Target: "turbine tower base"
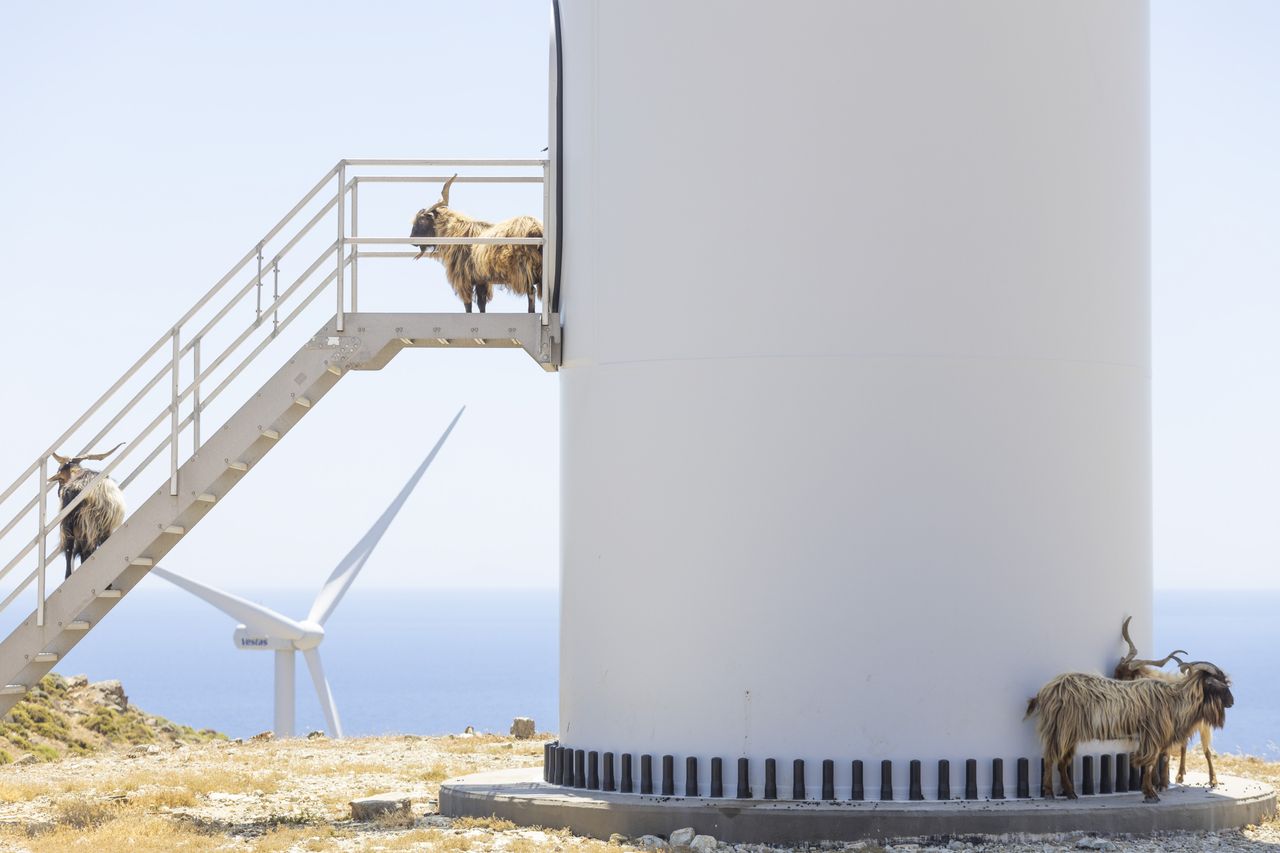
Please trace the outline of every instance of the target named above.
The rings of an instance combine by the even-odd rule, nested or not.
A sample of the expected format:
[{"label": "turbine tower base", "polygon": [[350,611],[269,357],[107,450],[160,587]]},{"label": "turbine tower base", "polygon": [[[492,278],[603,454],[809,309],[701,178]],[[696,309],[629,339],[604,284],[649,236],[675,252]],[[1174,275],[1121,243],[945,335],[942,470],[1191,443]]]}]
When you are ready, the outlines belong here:
[{"label": "turbine tower base", "polygon": [[728,843],[780,843],[927,838],[985,835],[1031,835],[1082,832],[1111,835],[1145,834],[1174,831],[1219,831],[1258,823],[1276,812],[1276,792],[1269,786],[1243,778],[1222,776],[1218,786],[1210,791],[1205,776],[1190,773],[1191,784],[1170,786],[1157,804],[1144,804],[1140,792],[1082,797],[1076,801],[1033,799],[923,801],[839,801],[749,800],[626,794],[568,788],[544,782],[537,767],[475,774],[446,781],[439,789],[440,813],[452,817],[498,817],[529,826],[568,827],[573,833],[605,839],[615,832],[633,838],[648,834],[663,836],[685,826]]}]

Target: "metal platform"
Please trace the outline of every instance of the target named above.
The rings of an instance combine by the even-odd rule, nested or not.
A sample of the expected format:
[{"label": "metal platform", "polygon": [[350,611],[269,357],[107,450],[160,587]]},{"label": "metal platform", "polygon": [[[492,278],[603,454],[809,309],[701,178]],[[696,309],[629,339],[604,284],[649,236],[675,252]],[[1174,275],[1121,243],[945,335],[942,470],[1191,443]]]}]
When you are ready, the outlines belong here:
[{"label": "metal platform", "polygon": [[609,793],[569,789],[543,782],[539,767],[476,774],[443,782],[439,794],[440,813],[455,817],[499,817],[519,824],[568,828],[576,834],[606,839],[614,832],[634,838],[646,834],[665,836],[675,829],[688,826],[726,842],[790,843],[835,840],[930,838],[1094,832],[1112,835],[1224,830],[1257,823],[1276,812],[1276,792],[1268,786],[1242,778],[1223,776],[1217,789],[1209,790],[1206,776],[1189,774],[1189,784],[1171,787],[1157,804],[1143,804],[1141,792],[1083,797],[1078,800],[958,800],[928,802],[735,800]]}]

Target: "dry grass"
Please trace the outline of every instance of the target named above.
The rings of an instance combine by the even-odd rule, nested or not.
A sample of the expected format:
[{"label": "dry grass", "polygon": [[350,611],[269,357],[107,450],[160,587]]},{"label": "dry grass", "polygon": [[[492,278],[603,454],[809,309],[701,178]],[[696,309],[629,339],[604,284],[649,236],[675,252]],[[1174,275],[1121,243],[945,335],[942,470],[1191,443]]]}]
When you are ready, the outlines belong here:
[{"label": "dry grass", "polygon": [[180,787],[157,787],[144,790],[128,797],[128,804],[147,809],[193,807],[198,803],[195,796],[190,790]]},{"label": "dry grass", "polygon": [[454,827],[460,829],[484,829],[501,832],[516,829],[516,824],[511,821],[493,816],[485,818],[462,817],[454,821]]},{"label": "dry grass", "polygon": [[295,850],[322,851],[335,849],[335,831],[329,826],[285,827],[281,826],[274,829],[264,835],[253,840],[251,849],[257,853],[288,853]]},{"label": "dry grass", "polygon": [[225,845],[225,840],[199,832],[188,825],[158,816],[138,812],[130,813],[126,812],[89,827],[78,827],[66,824],[23,840],[22,847],[34,853],[74,853],[79,850],[88,853],[109,853],[113,851],[126,851],[130,853],[200,853],[217,850]]},{"label": "dry grass", "polygon": [[184,790],[195,796],[206,796],[211,793],[272,793],[277,791],[284,776],[279,770],[250,770],[216,767],[197,770],[135,770],[120,778],[116,785],[117,789],[127,793],[150,788],[167,788]]},{"label": "dry grass", "polygon": [[458,774],[452,766],[437,762],[433,764],[419,774],[418,777],[421,781],[437,783],[441,782]]},{"label": "dry grass", "polygon": [[[1225,754],[1214,754],[1215,771],[1220,774],[1242,776],[1258,780],[1280,789],[1280,762],[1268,762],[1256,757]],[[1194,749],[1194,759],[1191,750],[1188,751],[1187,762],[1187,769],[1207,773],[1207,767],[1204,762],[1202,753],[1197,745]]]},{"label": "dry grass", "polygon": [[26,802],[44,796],[49,796],[55,788],[47,783],[38,781],[22,779],[9,779],[0,781],[0,803],[11,803]]}]

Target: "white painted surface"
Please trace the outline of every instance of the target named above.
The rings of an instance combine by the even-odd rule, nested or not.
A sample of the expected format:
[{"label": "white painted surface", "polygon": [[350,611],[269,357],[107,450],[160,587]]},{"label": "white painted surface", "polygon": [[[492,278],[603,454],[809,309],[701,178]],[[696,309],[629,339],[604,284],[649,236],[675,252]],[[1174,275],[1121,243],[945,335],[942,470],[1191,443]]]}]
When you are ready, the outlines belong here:
[{"label": "white painted surface", "polygon": [[677,791],[683,790],[683,756],[724,757],[729,788],[734,758],[750,756],[759,792],[765,757],[778,758],[780,791],[789,792],[791,759],[807,759],[810,792],[817,795],[822,758],[837,759],[837,793],[848,790],[848,759],[867,761],[867,788],[878,788],[878,760],[894,759],[896,785],[905,794],[907,759],[922,759],[928,793],[938,760],[978,759],[984,792],[992,757],[1005,757],[1010,791],[1015,757],[1037,755],[1025,698],[1058,671],[1109,669],[1119,651],[1119,622],[1133,613],[1138,644],[1148,646],[1151,608],[1146,4],[1134,0],[798,3],[562,0],[565,61],[565,362],[562,380],[562,741],[576,748],[676,755]]}]

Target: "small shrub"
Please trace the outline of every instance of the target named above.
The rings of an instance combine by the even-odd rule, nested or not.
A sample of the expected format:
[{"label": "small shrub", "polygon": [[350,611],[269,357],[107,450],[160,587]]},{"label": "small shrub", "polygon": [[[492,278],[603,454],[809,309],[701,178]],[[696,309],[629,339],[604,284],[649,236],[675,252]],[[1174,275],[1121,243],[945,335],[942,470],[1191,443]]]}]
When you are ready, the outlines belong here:
[{"label": "small shrub", "polygon": [[304,809],[300,812],[288,814],[271,814],[261,822],[273,828],[284,826],[306,826],[320,822],[321,818],[310,810]]},{"label": "small shrub", "polygon": [[58,803],[56,817],[57,824],[80,830],[95,828],[106,823],[115,817],[118,810],[117,806],[82,798],[77,798]]},{"label": "small shrub", "polygon": [[428,782],[440,782],[451,777],[452,774],[447,766],[437,762],[428,767],[421,775],[422,780]]}]

